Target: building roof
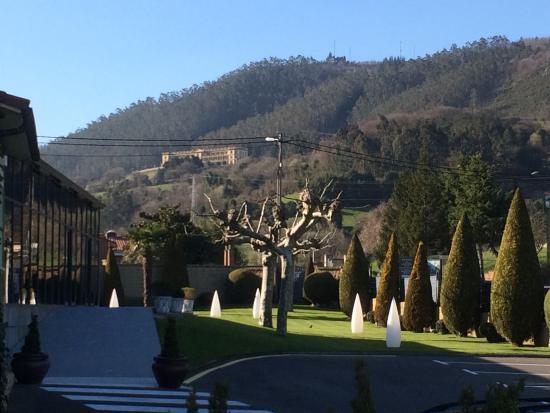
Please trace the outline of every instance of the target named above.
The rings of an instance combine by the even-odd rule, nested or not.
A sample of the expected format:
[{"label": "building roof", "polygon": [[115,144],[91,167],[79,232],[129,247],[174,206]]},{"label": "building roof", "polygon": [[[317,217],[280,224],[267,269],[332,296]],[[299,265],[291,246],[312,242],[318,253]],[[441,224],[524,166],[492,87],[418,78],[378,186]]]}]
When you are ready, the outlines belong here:
[{"label": "building roof", "polygon": [[33,112],[29,100],[0,91],[0,144],[4,150],[4,154],[19,160],[34,162],[34,167],[43,174],[51,177],[63,187],[74,193],[82,199],[88,200],[93,207],[100,208],[104,205],[95,197],[44,161],[40,159],[40,155]]}]

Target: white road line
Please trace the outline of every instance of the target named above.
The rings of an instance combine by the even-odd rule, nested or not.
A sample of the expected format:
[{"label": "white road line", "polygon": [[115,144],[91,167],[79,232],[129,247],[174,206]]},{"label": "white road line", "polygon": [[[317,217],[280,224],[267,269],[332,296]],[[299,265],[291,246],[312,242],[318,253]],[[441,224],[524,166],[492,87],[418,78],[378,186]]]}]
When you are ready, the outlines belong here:
[{"label": "white road line", "polygon": [[[129,377],[46,377],[41,384],[46,385],[73,385],[111,387],[124,387],[147,388],[156,388],[158,385],[155,379],[151,377],[143,377],[139,378]],[[189,389],[185,385],[180,388],[184,388]]]},{"label": "white road line", "polygon": [[438,360],[433,360],[431,361],[449,364],[456,364],[479,365],[492,365],[515,366],[527,366],[546,367],[550,367],[550,364],[527,363],[513,363],[491,362],[479,362],[457,361],[447,361],[443,362]]},{"label": "white road line", "polygon": [[[43,386],[42,389],[53,392],[64,393],[84,393],[111,394],[134,395],[147,395],[170,396],[183,396],[187,397],[190,393],[188,391],[176,390],[172,391],[168,390],[157,390],[135,389],[100,388],[70,387],[55,387]],[[210,393],[202,392],[197,392],[197,397],[208,397]]]},{"label": "white road line", "polygon": [[[98,402],[105,402],[136,403],[159,404],[172,404],[178,406],[185,406],[186,402],[186,399],[163,398],[132,397],[108,396],[86,395],[64,395],[62,396],[68,399],[77,401]],[[241,407],[247,407],[250,405],[238,401],[228,400],[227,402],[228,406]],[[208,406],[208,399],[197,399],[197,405]]]},{"label": "white road line", "polygon": [[449,363],[438,360],[434,360],[436,359],[432,360],[433,362],[443,365],[448,366],[449,364]]},{"label": "white road line", "polygon": [[526,385],[525,388],[534,388],[539,389],[550,390],[550,386],[533,385]]},{"label": "white road line", "polygon": [[[99,411],[116,412],[162,413],[186,413],[188,409],[184,408],[175,408],[155,406],[136,406],[93,404],[86,404],[85,406]],[[274,413],[266,410],[251,410],[231,409],[231,413]],[[208,409],[199,409],[199,413],[208,413]]]},{"label": "white road line", "polygon": [[461,370],[472,375],[478,375],[478,373],[467,369],[463,369]]},{"label": "white road line", "polygon": [[358,357],[381,358],[391,358],[398,357],[395,355],[388,355],[382,354],[378,355],[374,354],[326,354],[304,353],[291,353],[289,354],[278,354],[255,356],[234,360],[212,368],[203,371],[185,380],[184,384],[188,385],[201,378],[213,372],[239,363],[247,361],[271,358],[296,357],[325,357],[329,358],[342,357]]},{"label": "white road line", "polygon": [[[490,371],[469,371],[468,369],[468,372],[479,374],[491,374],[508,375],[512,375],[533,376],[550,376],[550,373],[539,373],[519,372],[510,372]],[[464,372],[467,369],[463,369]]]}]

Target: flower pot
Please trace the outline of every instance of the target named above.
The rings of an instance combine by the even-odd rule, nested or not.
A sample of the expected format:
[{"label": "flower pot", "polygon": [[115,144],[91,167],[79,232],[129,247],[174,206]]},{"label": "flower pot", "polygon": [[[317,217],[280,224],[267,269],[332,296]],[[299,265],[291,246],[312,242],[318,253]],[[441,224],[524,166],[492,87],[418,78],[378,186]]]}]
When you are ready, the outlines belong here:
[{"label": "flower pot", "polygon": [[173,313],[181,313],[183,312],[184,300],[183,298],[172,298],[171,303],[170,311]]},{"label": "flower pot", "polygon": [[166,314],[170,312],[172,297],[168,296],[156,296],[154,300],[155,312],[158,313],[162,314]]},{"label": "flower pot", "polygon": [[40,384],[48,372],[50,364],[48,354],[44,353],[26,353],[20,352],[13,355],[11,366],[18,383],[25,384]]},{"label": "flower pot", "polygon": [[183,308],[183,313],[192,314],[193,312],[194,300],[186,299],[184,299]]},{"label": "flower pot", "polygon": [[188,360],[185,358],[168,358],[158,355],[160,356],[155,357],[152,365],[152,369],[156,380],[159,386],[165,388],[176,389],[180,387],[188,373],[189,369]]}]

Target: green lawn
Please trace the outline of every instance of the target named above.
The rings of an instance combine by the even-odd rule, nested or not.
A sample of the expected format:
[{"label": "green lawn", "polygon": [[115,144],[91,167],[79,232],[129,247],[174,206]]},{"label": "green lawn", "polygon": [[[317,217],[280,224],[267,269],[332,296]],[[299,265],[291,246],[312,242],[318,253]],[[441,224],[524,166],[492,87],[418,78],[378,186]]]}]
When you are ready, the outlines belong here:
[{"label": "green lawn", "polygon": [[[193,367],[197,367],[209,362],[239,356],[258,354],[293,352],[388,352],[385,346],[385,329],[366,323],[364,332],[360,335],[351,335],[350,330],[350,323],[340,311],[320,310],[305,306],[297,306],[294,312],[289,314],[288,325],[289,334],[285,337],[278,337],[273,330],[259,327],[252,318],[250,309],[246,308],[223,309],[221,319],[211,319],[206,311],[197,311],[193,316],[185,315],[177,316],[181,344]],[[474,354],[485,354],[527,356],[543,355],[550,356],[550,348],[527,346],[516,348],[507,343],[491,344],[484,339],[470,338],[458,338],[452,335],[402,332],[402,348],[390,352],[452,352]],[[158,318],[157,325],[162,337],[166,324],[166,319]]]}]

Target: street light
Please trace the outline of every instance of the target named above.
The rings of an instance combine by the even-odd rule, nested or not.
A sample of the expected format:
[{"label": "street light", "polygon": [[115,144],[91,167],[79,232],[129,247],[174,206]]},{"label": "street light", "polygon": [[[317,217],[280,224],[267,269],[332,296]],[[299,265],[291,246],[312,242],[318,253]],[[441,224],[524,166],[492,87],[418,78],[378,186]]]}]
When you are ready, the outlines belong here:
[{"label": "street light", "polygon": [[282,139],[282,134],[278,133],[277,137],[265,137],[265,141],[270,142],[276,142],[278,146],[278,157],[277,180],[277,204],[280,208],[282,204],[281,196],[282,197],[281,191],[282,191],[281,185],[282,175],[282,143],[285,143]]}]

